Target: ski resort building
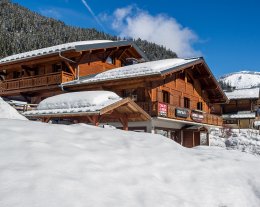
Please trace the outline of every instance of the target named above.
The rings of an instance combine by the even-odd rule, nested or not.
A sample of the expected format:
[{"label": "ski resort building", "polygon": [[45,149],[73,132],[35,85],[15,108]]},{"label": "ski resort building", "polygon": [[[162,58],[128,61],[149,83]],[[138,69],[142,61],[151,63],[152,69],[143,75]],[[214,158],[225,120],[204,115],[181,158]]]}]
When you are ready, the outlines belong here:
[{"label": "ski resort building", "polygon": [[[209,142],[200,134],[207,133],[208,127],[221,127],[223,123],[220,111],[215,107],[228,101],[227,97],[219,85],[203,58],[182,59],[178,58],[154,61],[149,62],[145,55],[134,43],[126,41],[121,42],[101,41],[88,41],[67,44],[16,55],[0,60],[0,69],[2,77],[0,96],[11,97],[22,97],[32,103],[38,103],[47,98],[58,94],[85,91],[110,91],[115,93],[124,100],[132,100],[128,107],[134,107],[134,104],[138,105],[138,110],[122,112],[120,116],[135,117],[145,113],[149,115],[148,119],[129,122],[126,129],[162,134],[187,147],[192,147]],[[106,120],[110,124],[120,128],[126,128],[119,122]],[[107,114],[120,111],[115,108]],[[101,123],[103,119],[98,119],[96,123]],[[97,110],[96,117],[100,117]],[[63,113],[60,118],[64,117]]]},{"label": "ski resort building", "polygon": [[228,104],[226,104],[222,105],[222,111],[224,122],[225,125],[229,127],[236,128],[250,128],[254,127],[255,120],[259,120],[260,116],[260,90],[258,86],[254,88],[232,89],[228,90],[230,91],[225,91],[225,93],[230,100]]}]

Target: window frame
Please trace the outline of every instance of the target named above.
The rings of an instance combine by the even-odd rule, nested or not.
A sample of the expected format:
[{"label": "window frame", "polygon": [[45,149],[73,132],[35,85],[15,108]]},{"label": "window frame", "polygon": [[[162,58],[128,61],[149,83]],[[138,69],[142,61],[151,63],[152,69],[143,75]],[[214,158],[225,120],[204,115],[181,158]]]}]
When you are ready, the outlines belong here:
[{"label": "window frame", "polygon": [[190,102],[190,98],[186,97],[184,97],[183,101],[184,99],[184,108],[190,109],[191,103]]}]

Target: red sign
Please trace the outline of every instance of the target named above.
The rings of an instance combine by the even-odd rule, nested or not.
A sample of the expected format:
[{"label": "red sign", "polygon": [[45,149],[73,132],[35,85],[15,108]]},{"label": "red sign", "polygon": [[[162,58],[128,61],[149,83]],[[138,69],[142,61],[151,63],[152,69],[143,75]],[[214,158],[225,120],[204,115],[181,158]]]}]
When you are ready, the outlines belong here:
[{"label": "red sign", "polygon": [[159,103],[158,106],[159,115],[161,116],[165,116],[166,118],[167,114],[167,104]]}]

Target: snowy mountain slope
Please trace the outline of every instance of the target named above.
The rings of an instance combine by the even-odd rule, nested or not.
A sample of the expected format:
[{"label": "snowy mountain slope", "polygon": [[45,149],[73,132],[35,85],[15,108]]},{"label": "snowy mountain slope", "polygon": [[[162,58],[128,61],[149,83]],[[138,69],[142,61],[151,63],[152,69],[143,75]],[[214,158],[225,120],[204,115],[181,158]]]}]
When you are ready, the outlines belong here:
[{"label": "snowy mountain slope", "polygon": [[0,206],[14,207],[18,206],[57,207],[55,206],[69,207],[74,206],[79,207],[122,206],[127,207],[152,206],[182,206],[190,207],[219,206],[240,207],[245,206],[256,207],[260,206],[260,172],[259,157],[235,151],[228,151],[224,149],[213,147],[199,147],[195,149],[184,148],[171,140],[159,135],[112,130],[85,125],[73,125],[69,126],[48,124],[28,121],[0,119],[0,135]]},{"label": "snowy mountain slope", "polygon": [[260,72],[240,71],[242,72],[238,72],[225,75],[221,77],[220,77],[219,81],[224,83],[229,84],[233,87],[236,87],[236,89],[246,88],[250,88],[260,86]]},{"label": "snowy mountain slope", "polygon": [[27,118],[26,118],[17,112],[16,109],[15,109],[7,103],[0,97],[0,120],[1,118],[14,119],[27,120]]}]

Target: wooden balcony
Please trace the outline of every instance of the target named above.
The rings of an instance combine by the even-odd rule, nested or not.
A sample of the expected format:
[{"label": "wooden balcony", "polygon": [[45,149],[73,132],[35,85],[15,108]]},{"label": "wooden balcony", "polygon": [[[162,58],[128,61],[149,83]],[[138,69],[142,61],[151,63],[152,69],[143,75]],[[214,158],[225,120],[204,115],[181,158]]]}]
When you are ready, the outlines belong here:
[{"label": "wooden balcony", "polygon": [[[181,120],[186,121],[198,123],[201,123],[210,125],[221,126],[223,125],[223,121],[222,117],[216,115],[205,113],[200,111],[183,108],[177,107],[173,105],[165,103],[155,102],[137,102],[137,104],[147,112],[150,116],[155,117],[162,117]],[[176,109],[178,109],[182,111],[186,113],[182,115],[181,114],[177,115]]]},{"label": "wooden balcony", "polygon": [[53,88],[53,86],[57,86],[62,83],[65,82],[72,81],[74,78],[72,74],[65,72],[61,71],[61,72],[52,73],[48,74],[35,76],[31,76],[15,79],[0,81],[0,96],[7,95],[11,95],[17,93],[24,92],[41,90]]}]

